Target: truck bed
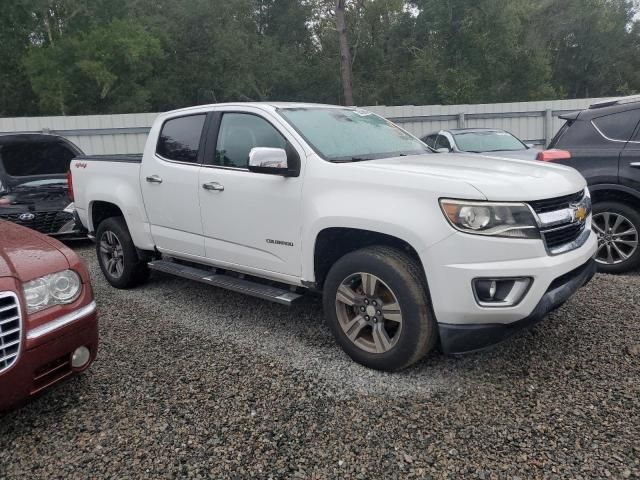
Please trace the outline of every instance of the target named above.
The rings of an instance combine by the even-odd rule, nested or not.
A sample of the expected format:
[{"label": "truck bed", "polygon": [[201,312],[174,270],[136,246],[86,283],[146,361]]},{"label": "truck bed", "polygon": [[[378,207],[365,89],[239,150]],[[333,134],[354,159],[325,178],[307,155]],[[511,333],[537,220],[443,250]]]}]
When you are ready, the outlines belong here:
[{"label": "truck bed", "polygon": [[120,154],[118,155],[83,155],[75,157],[74,160],[83,161],[101,161],[114,162],[137,163],[141,163],[142,159],[142,154]]}]

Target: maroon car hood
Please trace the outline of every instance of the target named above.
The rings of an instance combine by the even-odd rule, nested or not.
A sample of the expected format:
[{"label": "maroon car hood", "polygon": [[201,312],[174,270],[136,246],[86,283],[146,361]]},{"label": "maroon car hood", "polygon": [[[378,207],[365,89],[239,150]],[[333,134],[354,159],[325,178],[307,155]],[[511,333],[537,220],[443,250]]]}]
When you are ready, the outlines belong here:
[{"label": "maroon car hood", "polygon": [[70,267],[66,257],[55,245],[56,241],[45,236],[33,230],[5,221],[0,221],[0,277],[14,277],[23,282],[28,281],[49,273],[64,270]]}]

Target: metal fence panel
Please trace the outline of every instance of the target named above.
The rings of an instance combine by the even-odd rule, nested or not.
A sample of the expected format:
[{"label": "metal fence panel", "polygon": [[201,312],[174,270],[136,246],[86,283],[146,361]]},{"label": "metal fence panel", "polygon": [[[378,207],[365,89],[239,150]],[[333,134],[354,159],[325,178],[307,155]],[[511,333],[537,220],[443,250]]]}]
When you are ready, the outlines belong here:
[{"label": "metal fence panel", "polygon": [[[420,137],[442,129],[461,127],[480,127],[501,128],[511,132],[526,142],[541,145],[546,145],[564,122],[557,117],[562,113],[584,109],[603,98],[467,105],[393,106],[376,106],[364,107],[397,123],[410,132]],[[149,129],[158,114],[153,113],[54,117],[34,117],[0,118],[0,134],[13,133],[30,133],[47,132],[61,135],[73,142],[88,154],[123,154],[142,153]]]}]

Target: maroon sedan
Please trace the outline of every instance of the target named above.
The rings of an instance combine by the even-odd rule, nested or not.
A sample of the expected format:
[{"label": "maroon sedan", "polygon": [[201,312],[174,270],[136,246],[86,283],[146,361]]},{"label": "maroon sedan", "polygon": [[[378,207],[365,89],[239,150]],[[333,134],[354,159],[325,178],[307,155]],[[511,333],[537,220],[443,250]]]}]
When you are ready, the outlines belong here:
[{"label": "maroon sedan", "polygon": [[8,222],[0,221],[0,410],[6,409],[87,368],[95,358],[98,345],[98,328],[96,308],[87,270],[80,258],[71,250],[58,241],[26,228]]}]

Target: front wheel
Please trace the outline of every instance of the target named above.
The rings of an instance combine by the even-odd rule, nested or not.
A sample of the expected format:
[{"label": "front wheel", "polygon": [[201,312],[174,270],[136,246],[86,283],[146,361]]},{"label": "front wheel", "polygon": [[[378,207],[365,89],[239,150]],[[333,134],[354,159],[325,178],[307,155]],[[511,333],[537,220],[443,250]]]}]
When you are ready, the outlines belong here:
[{"label": "front wheel", "polygon": [[96,233],[96,249],[99,265],[107,281],[116,288],[125,289],[139,285],[149,278],[149,270],[145,261],[140,258],[131,237],[123,217],[111,217],[100,223]]},{"label": "front wheel", "polygon": [[595,258],[600,272],[616,274],[625,272],[640,266],[640,261],[639,235],[640,231],[640,213],[635,209],[623,203],[612,201],[607,201],[594,204],[592,226],[598,237],[598,249]]},{"label": "front wheel", "polygon": [[370,368],[389,371],[395,371],[406,367],[417,361],[433,348],[438,338],[437,326],[432,314],[426,284],[418,263],[400,250],[387,247],[370,247],[347,254],[336,262],[326,278],[324,288],[324,309],[329,326],[339,344],[352,359]]}]

